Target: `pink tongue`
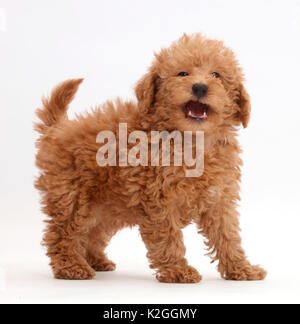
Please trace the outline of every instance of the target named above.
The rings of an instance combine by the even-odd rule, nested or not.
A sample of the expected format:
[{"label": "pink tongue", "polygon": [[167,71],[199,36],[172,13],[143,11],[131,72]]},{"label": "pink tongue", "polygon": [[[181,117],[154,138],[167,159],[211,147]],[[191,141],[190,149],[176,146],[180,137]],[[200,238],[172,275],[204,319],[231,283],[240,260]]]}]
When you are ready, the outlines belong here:
[{"label": "pink tongue", "polygon": [[203,117],[204,116],[204,112],[202,113],[195,112],[193,111],[189,111],[190,114],[195,117]]}]

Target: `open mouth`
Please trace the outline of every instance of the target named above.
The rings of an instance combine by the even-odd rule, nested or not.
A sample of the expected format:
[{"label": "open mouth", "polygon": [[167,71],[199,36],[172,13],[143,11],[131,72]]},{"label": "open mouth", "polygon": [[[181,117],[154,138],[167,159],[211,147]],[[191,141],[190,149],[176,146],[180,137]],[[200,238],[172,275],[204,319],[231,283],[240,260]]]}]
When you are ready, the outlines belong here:
[{"label": "open mouth", "polygon": [[193,101],[191,100],[184,104],[183,109],[184,114],[185,112],[185,117],[187,118],[191,118],[196,120],[203,121],[207,119],[209,113],[210,107],[207,105],[197,101]]}]

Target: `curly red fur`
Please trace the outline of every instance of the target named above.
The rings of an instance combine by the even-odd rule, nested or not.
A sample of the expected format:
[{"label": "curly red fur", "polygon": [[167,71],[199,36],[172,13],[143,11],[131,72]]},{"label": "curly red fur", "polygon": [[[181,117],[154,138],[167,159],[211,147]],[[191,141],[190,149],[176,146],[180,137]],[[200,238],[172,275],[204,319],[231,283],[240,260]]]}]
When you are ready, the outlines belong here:
[{"label": "curly red fur", "polygon": [[[218,260],[218,270],[223,278],[238,280],[256,280],[265,278],[266,271],[257,266],[252,266],[247,259],[241,245],[237,207],[239,196],[240,167],[242,163],[239,155],[241,151],[237,139],[237,125],[247,126],[250,114],[250,101],[243,84],[242,72],[233,53],[220,42],[196,34],[191,36],[185,35],[167,49],[163,49],[156,57],[147,74],[137,83],[136,92],[138,103],[118,100],[114,103],[109,102],[85,115],[79,116],[74,120],[68,120],[66,116],[67,107],[82,80],[69,80],[59,85],[53,92],[49,100],[44,99],[42,108],[36,112],[41,121],[35,125],[41,136],[37,143],[38,150],[36,163],[42,172],[35,185],[42,195],[43,212],[48,215],[44,241],[55,277],[67,279],[88,279],[93,277],[96,271],[115,270],[115,265],[106,256],[105,249],[113,235],[124,227],[138,225],[142,238],[146,245],[151,266],[157,273],[157,279],[163,282],[197,282],[201,280],[199,273],[187,263],[181,229],[193,221],[206,239],[206,243],[213,260]],[[149,134],[151,130],[205,131],[204,172],[200,178],[185,178],[185,166],[155,166],[100,167],[96,162],[96,153],[100,146],[96,142],[96,135],[103,130],[111,130],[118,136],[119,122],[127,122],[128,131],[141,130]],[[194,82],[204,82],[209,90],[202,102],[213,108],[205,123],[185,118],[181,106],[193,98],[191,87]],[[177,77],[180,71],[188,71],[188,77]],[[211,76],[215,70],[222,76],[218,79]]]}]

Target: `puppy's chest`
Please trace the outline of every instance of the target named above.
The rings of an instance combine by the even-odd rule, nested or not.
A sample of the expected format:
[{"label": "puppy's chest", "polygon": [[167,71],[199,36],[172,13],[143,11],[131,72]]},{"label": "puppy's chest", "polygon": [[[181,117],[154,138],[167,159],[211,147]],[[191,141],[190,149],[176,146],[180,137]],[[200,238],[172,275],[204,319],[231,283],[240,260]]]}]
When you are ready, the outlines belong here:
[{"label": "puppy's chest", "polygon": [[187,192],[187,195],[179,195],[174,198],[171,203],[174,212],[172,213],[175,217],[177,223],[180,227],[184,227],[191,223],[193,220],[198,219],[200,215],[204,213],[214,205],[220,198],[221,194],[221,190],[217,187],[211,186],[204,191],[196,192],[193,190]]},{"label": "puppy's chest", "polygon": [[232,188],[234,183],[236,183],[240,175],[239,168],[233,163],[224,163],[224,159],[217,159],[213,158],[211,159],[206,159],[205,161],[203,174],[201,176],[193,178],[185,178],[172,188],[172,191],[176,193],[176,197],[174,197],[174,202],[178,207],[180,214],[189,212],[193,215],[198,215],[207,210],[212,206],[220,201],[224,195],[225,195],[229,188]]},{"label": "puppy's chest", "polygon": [[196,206],[198,210],[203,210],[208,208],[212,205],[219,201],[220,197],[222,196],[223,188],[223,182],[216,177],[210,177],[204,174],[203,173],[202,178],[190,179],[189,178],[187,188],[189,188],[187,192],[186,200],[184,204],[186,208],[186,206]]}]

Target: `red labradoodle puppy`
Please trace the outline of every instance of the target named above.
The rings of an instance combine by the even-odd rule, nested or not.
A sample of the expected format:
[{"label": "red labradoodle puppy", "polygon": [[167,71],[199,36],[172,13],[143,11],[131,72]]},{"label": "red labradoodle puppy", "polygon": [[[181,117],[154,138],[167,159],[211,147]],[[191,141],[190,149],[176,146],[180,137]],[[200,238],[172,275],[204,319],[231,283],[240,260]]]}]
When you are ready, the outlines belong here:
[{"label": "red labradoodle puppy", "polygon": [[[63,279],[91,279],[97,271],[115,270],[115,264],[106,257],[105,249],[114,234],[126,226],[138,225],[143,240],[147,248],[151,268],[156,269],[157,279],[162,282],[194,283],[201,280],[201,275],[185,260],[185,248],[181,229],[194,221],[205,240],[213,260],[218,260],[218,270],[223,278],[235,280],[260,280],[266,276],[266,271],[256,265],[250,264],[241,245],[237,207],[239,196],[240,167],[242,163],[239,155],[241,151],[237,139],[237,130],[239,125],[247,126],[250,113],[249,97],[243,85],[243,74],[233,53],[219,41],[207,39],[199,34],[189,36],[185,35],[158,54],[149,70],[138,83],[135,90],[138,102],[108,102],[90,113],[72,120],[67,119],[67,107],[73,98],[82,79],[66,81],[54,89],[50,98],[43,100],[43,108],[36,110],[41,122],[34,126],[41,135],[37,143],[38,152],[35,162],[42,172],[35,185],[42,195],[43,210],[48,217],[44,241],[55,277]],[[100,146],[96,141],[97,134],[104,130],[112,131],[118,140],[119,123],[127,123],[128,133],[138,129],[149,135],[152,130],[159,131],[203,131],[205,139],[204,162],[204,173],[198,177],[186,177],[187,165],[179,166],[98,166],[96,156]]]}]

